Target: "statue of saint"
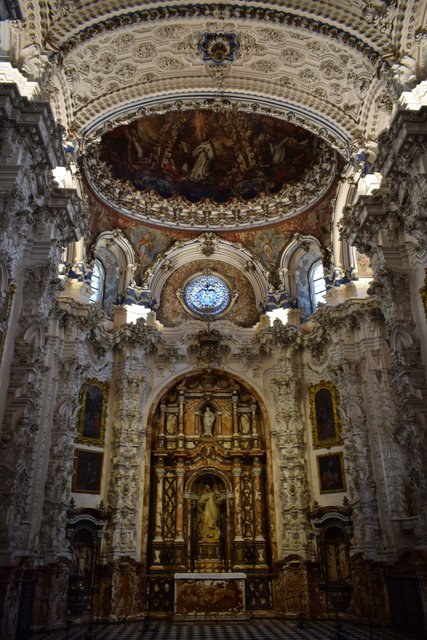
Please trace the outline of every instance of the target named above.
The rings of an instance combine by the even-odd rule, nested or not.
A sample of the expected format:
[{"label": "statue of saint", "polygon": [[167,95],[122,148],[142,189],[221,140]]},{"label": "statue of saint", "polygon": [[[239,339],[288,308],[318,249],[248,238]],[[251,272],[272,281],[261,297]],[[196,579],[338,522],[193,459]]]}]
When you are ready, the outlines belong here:
[{"label": "statue of saint", "polygon": [[173,435],[176,433],[177,423],[177,418],[176,414],[170,413],[167,418],[166,427],[166,433],[169,435]]},{"label": "statue of saint", "polygon": [[214,426],[215,419],[215,415],[212,411],[208,405],[205,410],[203,416],[203,435],[206,436],[212,436],[213,424]]},{"label": "statue of saint", "polygon": [[199,496],[198,503],[198,539],[202,542],[217,542],[220,537],[220,530],[218,526],[218,520],[219,512],[217,504],[218,504],[218,494],[213,491],[209,484],[205,484],[203,489]]},{"label": "statue of saint", "polygon": [[87,547],[83,545],[80,545],[73,550],[74,570],[76,576],[83,577],[86,575],[87,571],[88,551]]},{"label": "statue of saint", "polygon": [[250,422],[248,414],[244,413],[240,415],[240,432],[243,434],[249,434],[250,430]]}]

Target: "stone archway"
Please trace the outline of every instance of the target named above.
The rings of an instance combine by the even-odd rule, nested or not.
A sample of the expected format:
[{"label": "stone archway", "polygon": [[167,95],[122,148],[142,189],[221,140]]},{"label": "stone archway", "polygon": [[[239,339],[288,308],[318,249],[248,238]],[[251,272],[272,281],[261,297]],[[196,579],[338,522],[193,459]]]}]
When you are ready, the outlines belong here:
[{"label": "stone archway", "polygon": [[[272,570],[270,499],[264,416],[259,399],[253,391],[229,374],[209,371],[185,376],[164,392],[153,412],[152,424],[150,517],[148,535],[147,564],[152,592],[150,607],[160,611],[172,611],[174,576],[184,573],[192,574],[244,572],[244,587],[252,594],[258,592],[262,581],[262,593],[271,594],[260,603],[252,597],[251,601],[253,610],[272,608],[271,574]],[[168,597],[160,597],[164,591]]]}]

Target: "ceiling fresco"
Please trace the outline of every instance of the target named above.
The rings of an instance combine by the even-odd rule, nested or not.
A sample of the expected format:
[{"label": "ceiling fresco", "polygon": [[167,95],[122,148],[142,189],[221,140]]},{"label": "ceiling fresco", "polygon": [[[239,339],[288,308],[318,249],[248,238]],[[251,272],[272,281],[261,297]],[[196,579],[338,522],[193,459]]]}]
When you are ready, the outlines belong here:
[{"label": "ceiling fresco", "polygon": [[248,228],[279,222],[307,210],[323,198],[337,178],[337,154],[327,142],[301,127],[279,118],[230,109],[218,110],[210,109],[177,110],[148,115],[116,127],[88,145],[84,159],[84,168],[87,180],[101,200],[124,215],[165,227],[219,230]]},{"label": "ceiling fresco", "polygon": [[282,192],[286,185],[302,180],[308,170],[318,158],[319,150],[315,136],[301,128],[282,120],[260,115],[241,113],[195,110],[142,117],[128,125],[121,126],[103,136],[101,143],[101,158],[110,164],[115,175],[122,180],[129,180],[137,190],[153,190],[166,199],[179,194],[193,203],[208,199],[218,203],[228,202],[233,198],[242,201],[251,200],[262,194],[273,194]]}]

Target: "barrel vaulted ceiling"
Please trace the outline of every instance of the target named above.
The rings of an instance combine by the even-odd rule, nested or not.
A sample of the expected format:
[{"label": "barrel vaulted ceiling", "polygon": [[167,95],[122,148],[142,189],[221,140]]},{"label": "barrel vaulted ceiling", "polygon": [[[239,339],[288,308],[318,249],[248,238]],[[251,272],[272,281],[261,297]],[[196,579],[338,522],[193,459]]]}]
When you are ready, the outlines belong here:
[{"label": "barrel vaulted ceiling", "polygon": [[[207,99],[240,101],[270,113],[294,114],[296,120],[332,139],[335,146],[345,150],[346,144],[374,139],[394,107],[387,96],[399,94],[402,83],[413,83],[424,74],[426,8],[424,2],[411,0],[320,0],[312,1],[211,3],[207,2],[127,2],[74,0],[22,1],[26,29],[18,32],[20,62],[30,77],[47,76],[44,89],[54,102],[57,114],[70,132],[89,134],[109,121],[134,116],[139,109],[169,108],[177,101],[201,103]],[[231,32],[237,34],[239,46],[234,61],[220,65],[203,59],[198,46],[204,33]]]},{"label": "barrel vaulted ceiling", "polygon": [[[243,240],[238,231],[246,228],[245,245],[275,245],[277,239],[267,231],[253,235],[249,228],[278,223],[283,242],[296,231],[326,237],[331,217],[331,203],[342,168],[361,147],[374,154],[378,135],[389,123],[403,90],[408,92],[425,79],[427,62],[427,2],[412,0],[317,0],[201,2],[126,2],[110,0],[24,0],[20,4],[25,24],[15,23],[11,38],[12,61],[28,80],[38,82],[41,97],[50,101],[70,143],[78,143],[83,173],[88,186],[94,233],[109,225],[127,229],[133,243],[141,243],[141,252],[165,248],[167,236],[177,229],[230,230],[229,240]],[[130,140],[139,122],[152,123],[167,118],[185,123],[173,134],[181,145],[181,154],[172,155],[181,172],[188,169],[182,148],[193,158],[199,142],[212,132],[212,113],[220,123],[234,116],[263,119],[273,133],[282,125],[314,137],[317,155],[308,153],[307,175],[301,170],[298,176],[308,185],[309,168],[317,162],[328,174],[303,195],[294,179],[290,191],[283,176],[270,180],[247,172],[230,193],[210,185],[205,195],[198,184],[187,193],[170,176],[180,179],[175,165],[165,178],[167,128],[158,127],[162,144],[157,143],[156,176],[143,171],[145,157],[141,140],[128,145],[115,165],[102,152],[102,145],[119,130]],[[214,141],[217,165],[227,166],[232,154],[240,170],[248,169],[250,162],[237,141],[233,151]],[[123,158],[130,160],[132,152],[143,178],[123,174]],[[141,223],[165,228],[163,234],[144,242]],[[287,146],[287,157],[302,162],[294,141]],[[184,136],[196,121],[211,129]],[[243,218],[237,221],[236,202]]]}]

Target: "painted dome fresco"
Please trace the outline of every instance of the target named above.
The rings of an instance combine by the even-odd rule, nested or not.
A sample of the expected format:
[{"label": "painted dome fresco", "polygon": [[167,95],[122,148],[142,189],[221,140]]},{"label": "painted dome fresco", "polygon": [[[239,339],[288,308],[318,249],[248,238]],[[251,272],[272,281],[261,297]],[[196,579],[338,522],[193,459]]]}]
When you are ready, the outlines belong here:
[{"label": "painted dome fresco", "polygon": [[151,222],[184,227],[233,228],[271,223],[293,216],[310,207],[322,198],[329,189],[336,175],[336,156],[330,145],[313,133],[285,120],[266,115],[234,110],[187,109],[145,115],[106,132],[87,149],[86,174],[95,191],[108,204],[126,215]]},{"label": "painted dome fresco", "polygon": [[271,194],[280,192],[287,184],[300,180],[319,154],[314,135],[292,124],[269,117],[250,114],[194,110],[140,118],[129,125],[124,125],[104,135],[101,144],[101,158],[110,163],[115,175],[124,180],[130,180],[137,190],[153,190],[165,198],[180,195],[193,202],[210,199],[218,203],[227,202],[233,197],[244,200],[251,200],[262,193]]}]

